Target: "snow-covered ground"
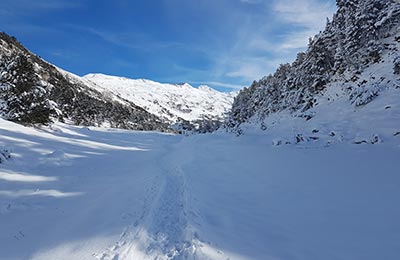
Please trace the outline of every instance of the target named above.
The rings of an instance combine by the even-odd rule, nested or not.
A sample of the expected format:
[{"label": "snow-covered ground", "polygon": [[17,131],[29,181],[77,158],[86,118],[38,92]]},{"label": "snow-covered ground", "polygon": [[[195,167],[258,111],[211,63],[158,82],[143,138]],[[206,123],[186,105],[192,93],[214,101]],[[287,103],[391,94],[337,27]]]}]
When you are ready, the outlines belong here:
[{"label": "snow-covered ground", "polygon": [[175,135],[94,128],[85,128],[58,124],[49,129],[37,130],[20,126],[0,119],[0,151],[11,150],[11,159],[3,161],[0,166],[0,259],[120,259],[348,259],[398,259],[400,255],[400,171],[400,147],[397,139],[373,145],[367,144],[356,145],[344,142],[325,147],[312,142],[295,145],[274,147],[270,140],[255,133],[238,137],[222,133],[184,137]]},{"label": "snow-covered ground", "polygon": [[[331,83],[324,93],[315,96],[316,106],[304,112],[290,112],[286,110],[271,114],[262,120],[255,116],[249,122],[241,124],[239,133],[260,135],[276,145],[281,145],[308,142],[313,142],[321,146],[328,146],[335,143],[377,143],[386,142],[399,144],[400,128],[400,78],[393,77],[383,80],[377,76],[384,74],[377,66],[368,69],[360,76],[360,81],[371,78],[377,79],[379,83],[371,81],[366,87],[355,88],[361,93],[355,100],[364,101],[363,105],[356,106],[349,98],[348,88],[355,85],[351,82],[347,83],[337,82]],[[373,100],[369,102],[365,102],[369,98]],[[374,93],[374,88],[380,89]],[[390,68],[382,67],[386,70]]]}]

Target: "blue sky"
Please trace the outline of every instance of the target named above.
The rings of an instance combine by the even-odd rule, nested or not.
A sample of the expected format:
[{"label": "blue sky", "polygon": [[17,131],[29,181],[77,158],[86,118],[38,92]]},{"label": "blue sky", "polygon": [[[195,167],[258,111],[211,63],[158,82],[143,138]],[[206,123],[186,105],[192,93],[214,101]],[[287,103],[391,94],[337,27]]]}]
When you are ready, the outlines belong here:
[{"label": "blue sky", "polygon": [[101,73],[136,78],[145,78],[162,82],[175,83],[188,82],[195,86],[205,84],[221,90],[239,89],[274,71],[280,63],[292,62],[297,52],[305,49],[309,38],[324,28],[326,17],[331,17],[336,8],[334,0],[145,0],[138,1],[121,0],[0,0],[0,18],[1,30],[16,37],[29,49],[48,61],[64,69],[79,75],[90,73]]}]

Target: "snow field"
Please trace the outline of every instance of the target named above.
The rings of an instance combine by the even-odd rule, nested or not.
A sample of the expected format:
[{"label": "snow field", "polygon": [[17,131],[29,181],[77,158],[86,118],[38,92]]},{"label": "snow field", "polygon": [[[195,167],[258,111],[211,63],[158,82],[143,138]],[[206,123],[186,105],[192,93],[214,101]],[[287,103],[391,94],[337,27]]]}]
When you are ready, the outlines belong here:
[{"label": "snow field", "polygon": [[400,148],[396,142],[357,145],[344,142],[325,147],[312,142],[296,145],[273,147],[270,139],[255,133],[238,137],[222,133],[186,137],[155,133],[69,126],[60,124],[40,130],[20,126],[0,119],[0,146],[11,149],[11,159],[0,164],[0,259],[219,259],[397,259],[400,255],[400,209],[397,205],[400,191],[399,159]]}]

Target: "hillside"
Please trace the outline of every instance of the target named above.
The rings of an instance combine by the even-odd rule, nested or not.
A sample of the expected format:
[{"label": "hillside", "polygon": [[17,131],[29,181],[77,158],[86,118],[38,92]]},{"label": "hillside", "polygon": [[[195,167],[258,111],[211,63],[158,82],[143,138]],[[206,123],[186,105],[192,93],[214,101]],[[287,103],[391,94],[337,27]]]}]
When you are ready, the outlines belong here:
[{"label": "hillside", "polygon": [[248,88],[243,89],[235,99],[226,126],[228,130],[240,134],[258,129],[273,138],[277,132],[282,139],[276,143],[293,143],[323,139],[328,143],[342,139],[357,143],[361,142],[376,143],[376,139],[391,139],[400,132],[398,99],[400,94],[400,2],[393,0],[368,0],[364,1],[352,0],[347,1],[337,0],[338,9],[332,20],[327,22],[325,30],[311,39],[307,51],[299,54],[293,64],[282,64],[275,73],[255,82]]}]

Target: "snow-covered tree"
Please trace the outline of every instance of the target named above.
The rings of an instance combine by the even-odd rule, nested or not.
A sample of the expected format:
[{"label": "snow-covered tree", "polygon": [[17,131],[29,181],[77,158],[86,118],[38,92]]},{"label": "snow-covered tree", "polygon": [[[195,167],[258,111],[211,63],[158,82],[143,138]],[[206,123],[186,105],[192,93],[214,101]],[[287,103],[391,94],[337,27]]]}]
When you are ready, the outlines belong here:
[{"label": "snow-covered tree", "polygon": [[[233,107],[226,124],[227,128],[236,128],[242,123],[254,118],[262,122],[264,118],[273,113],[281,111],[286,109],[295,113],[302,113],[315,106],[317,102],[315,97],[325,91],[327,86],[334,81],[344,77],[343,81],[357,81],[361,73],[372,64],[382,62],[382,53],[387,52],[396,53],[400,52],[385,39],[395,39],[399,42],[399,36],[396,37],[400,23],[400,2],[396,0],[337,0],[337,11],[333,17],[332,21],[327,20],[326,29],[311,39],[307,51],[299,53],[295,61],[291,64],[281,65],[274,74],[265,77],[255,82],[248,88],[243,89],[234,100]],[[349,90],[349,98],[354,105],[362,105],[370,101],[377,95],[381,88],[378,84],[352,84]],[[400,68],[399,58],[394,58],[394,73],[399,74]]]},{"label": "snow-covered tree", "polygon": [[24,55],[19,55],[10,59],[7,65],[8,72],[4,71],[0,80],[3,87],[1,96],[4,98],[4,104],[7,109],[6,118],[13,121],[29,124],[45,124],[50,122],[50,117],[51,111],[45,98],[46,91],[43,87],[36,85],[39,81],[32,65]]}]

